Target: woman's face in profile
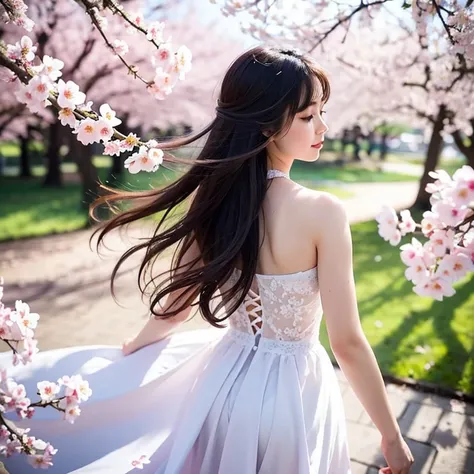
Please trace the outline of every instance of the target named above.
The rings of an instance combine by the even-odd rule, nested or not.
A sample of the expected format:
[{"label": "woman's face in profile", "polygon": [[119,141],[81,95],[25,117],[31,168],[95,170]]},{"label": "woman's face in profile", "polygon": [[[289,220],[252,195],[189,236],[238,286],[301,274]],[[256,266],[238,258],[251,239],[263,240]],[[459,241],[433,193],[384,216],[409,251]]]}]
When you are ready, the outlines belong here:
[{"label": "woman's face in profile", "polygon": [[323,112],[321,98],[317,98],[304,110],[296,114],[287,132],[281,135],[276,135],[267,147],[268,152],[270,156],[274,156],[281,160],[297,160],[310,162],[318,160],[324,138],[324,134],[328,131],[328,127],[322,117]]}]

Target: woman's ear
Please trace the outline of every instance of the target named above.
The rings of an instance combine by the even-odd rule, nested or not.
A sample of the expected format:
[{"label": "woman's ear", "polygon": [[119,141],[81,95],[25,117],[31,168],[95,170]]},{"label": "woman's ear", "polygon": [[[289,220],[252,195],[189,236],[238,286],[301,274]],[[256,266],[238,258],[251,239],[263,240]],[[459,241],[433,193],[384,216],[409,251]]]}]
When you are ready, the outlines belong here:
[{"label": "woman's ear", "polygon": [[273,131],[269,130],[262,130],[263,135],[267,137],[268,139],[273,133]]}]

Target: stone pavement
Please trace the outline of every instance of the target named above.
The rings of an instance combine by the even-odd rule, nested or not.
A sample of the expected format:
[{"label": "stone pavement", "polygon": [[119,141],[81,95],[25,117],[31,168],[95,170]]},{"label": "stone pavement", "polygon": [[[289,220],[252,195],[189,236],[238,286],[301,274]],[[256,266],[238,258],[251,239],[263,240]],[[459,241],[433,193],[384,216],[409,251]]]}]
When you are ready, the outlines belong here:
[{"label": "stone pavement", "polygon": [[[128,234],[115,233],[106,239],[107,249],[101,258],[88,247],[92,230],[0,244],[0,273],[5,279],[5,302],[10,305],[18,298],[29,303],[33,311],[42,315],[36,334],[40,350],[77,345],[100,344],[120,344],[123,339],[137,332],[147,318],[147,307],[137,287],[137,267],[140,261],[140,254],[129,260],[119,272],[116,291],[118,304],[111,298],[109,285],[110,275],[118,256],[133,243],[151,234],[151,226],[131,227]],[[390,400],[416,459],[412,472],[416,474],[474,474],[474,406],[435,396],[431,396],[394,385],[387,385]],[[380,439],[378,433],[350,388],[342,373],[337,371],[346,407],[346,415],[354,474],[377,473],[375,467],[384,463],[379,448]],[[407,207],[414,201],[418,183],[376,183],[347,185],[355,197],[344,201],[351,223],[373,218],[384,202],[398,209]],[[190,330],[204,325],[198,316],[182,326],[182,330]],[[156,264],[155,272],[169,268],[169,254]]]}]

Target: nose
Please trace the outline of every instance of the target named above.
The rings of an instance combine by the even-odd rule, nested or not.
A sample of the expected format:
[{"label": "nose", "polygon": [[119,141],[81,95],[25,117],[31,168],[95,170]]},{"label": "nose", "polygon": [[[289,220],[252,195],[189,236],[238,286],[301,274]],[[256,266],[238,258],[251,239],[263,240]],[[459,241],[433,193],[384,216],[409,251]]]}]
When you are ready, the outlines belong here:
[{"label": "nose", "polygon": [[329,129],[329,128],[321,116],[320,120],[316,121],[315,126],[315,131],[317,135],[322,135],[326,133]]}]

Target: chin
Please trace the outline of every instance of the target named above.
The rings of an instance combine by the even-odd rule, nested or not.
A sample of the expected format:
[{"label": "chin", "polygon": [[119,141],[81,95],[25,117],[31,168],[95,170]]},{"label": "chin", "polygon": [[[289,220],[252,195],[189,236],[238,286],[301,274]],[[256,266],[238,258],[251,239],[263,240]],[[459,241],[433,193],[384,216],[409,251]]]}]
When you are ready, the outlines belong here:
[{"label": "chin", "polygon": [[312,156],[304,157],[306,158],[297,158],[297,161],[308,162],[313,162],[317,161],[320,157],[320,150],[317,150],[317,153]]}]

